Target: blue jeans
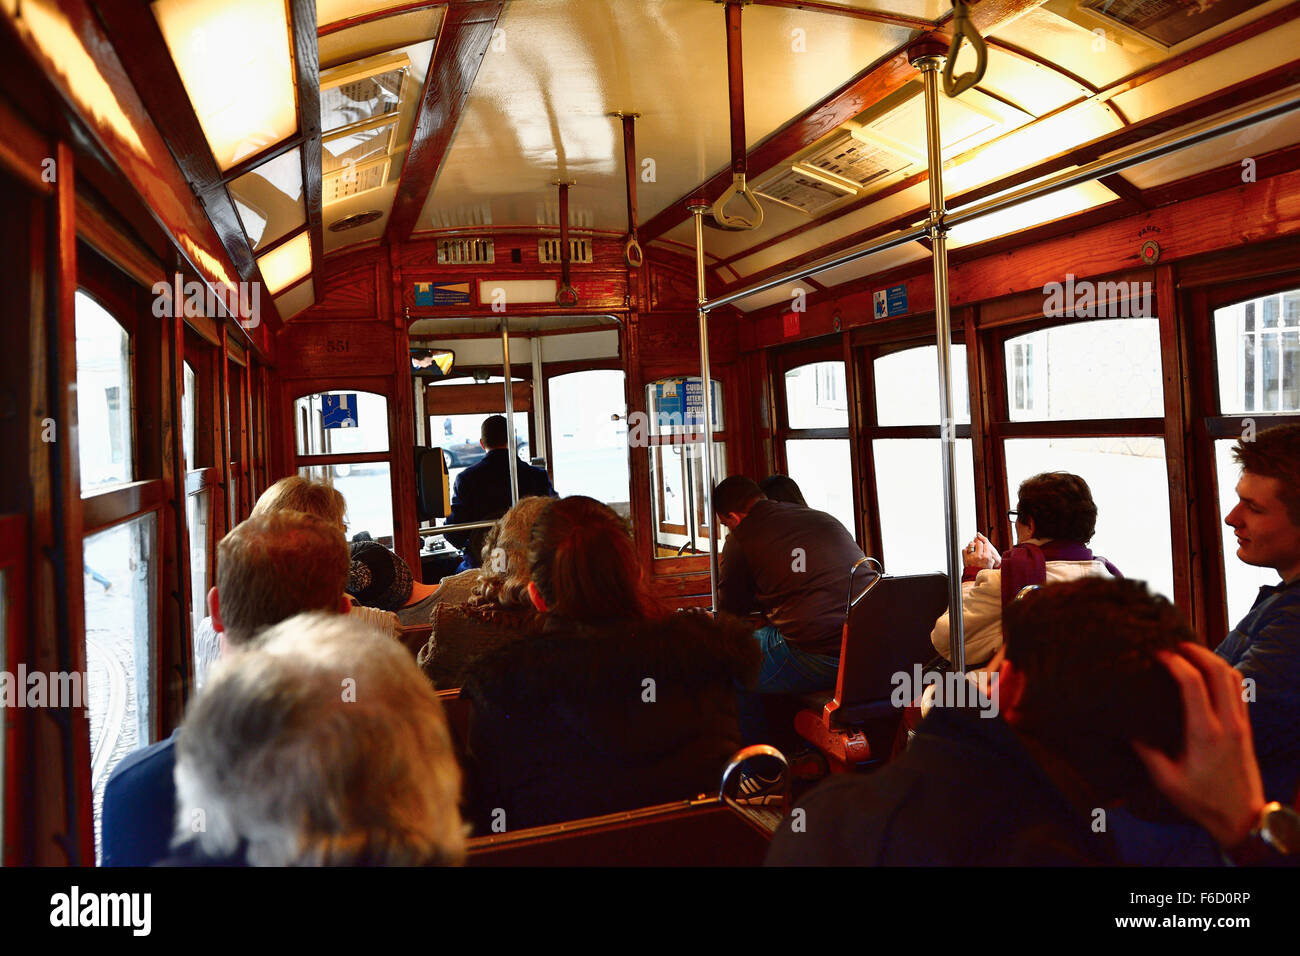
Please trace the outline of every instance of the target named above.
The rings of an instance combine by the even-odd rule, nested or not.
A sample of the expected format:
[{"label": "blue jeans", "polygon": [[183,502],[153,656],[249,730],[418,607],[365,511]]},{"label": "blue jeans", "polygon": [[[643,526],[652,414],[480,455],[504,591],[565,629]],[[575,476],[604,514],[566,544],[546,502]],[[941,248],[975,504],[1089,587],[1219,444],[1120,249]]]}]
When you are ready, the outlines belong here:
[{"label": "blue jeans", "polygon": [[748,744],[766,742],[767,730],[761,694],[799,693],[834,689],[839,663],[838,657],[809,653],[789,645],[777,629],[769,625],[755,631],[754,636],[762,652],[762,663],[757,685],[754,691],[741,690],[738,694],[738,707],[743,743]]}]

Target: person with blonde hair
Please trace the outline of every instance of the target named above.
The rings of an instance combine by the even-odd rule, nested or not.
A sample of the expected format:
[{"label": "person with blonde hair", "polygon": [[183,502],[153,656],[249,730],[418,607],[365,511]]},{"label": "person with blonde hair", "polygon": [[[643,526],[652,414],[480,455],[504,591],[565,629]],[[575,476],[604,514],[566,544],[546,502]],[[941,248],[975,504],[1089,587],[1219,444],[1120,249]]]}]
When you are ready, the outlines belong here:
[{"label": "person with blonde hair", "polygon": [[540,620],[528,595],[529,573],[528,551],[534,523],[551,498],[533,496],[523,498],[489,529],[481,554],[483,565],[443,580],[434,596],[431,636],[416,658],[422,669],[438,688],[459,687],[469,666],[484,654],[514,640],[539,633]]},{"label": "person with blonde hair", "polygon": [[345,616],[302,614],[269,629],[248,650],[223,660],[209,686],[187,714],[177,749],[176,862],[244,863],[261,866],[410,866],[461,863],[465,852],[465,830],[459,815],[460,777],[443,708],[405,650]]}]

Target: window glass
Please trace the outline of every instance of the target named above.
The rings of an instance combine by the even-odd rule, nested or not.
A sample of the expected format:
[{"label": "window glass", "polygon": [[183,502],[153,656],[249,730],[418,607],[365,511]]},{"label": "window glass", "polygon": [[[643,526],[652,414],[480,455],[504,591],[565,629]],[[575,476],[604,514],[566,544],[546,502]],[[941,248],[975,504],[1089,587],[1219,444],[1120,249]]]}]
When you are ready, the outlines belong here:
[{"label": "window glass", "polygon": [[78,441],[82,494],[132,480],[131,388],[129,338],[122,326],[90,296],[78,290],[75,297],[78,429]]},{"label": "window glass", "polygon": [[1280,579],[1276,570],[1245,564],[1237,555],[1238,547],[1233,529],[1222,521],[1239,501],[1235,489],[1242,470],[1233,460],[1231,452],[1235,440],[1224,440],[1215,443],[1215,449],[1220,523],[1223,545],[1223,558],[1227,599],[1228,628],[1233,628],[1248,613],[1262,586],[1278,584]]},{"label": "window glass", "polygon": [[[874,361],[877,422],[880,426],[939,425],[938,350],[936,344],[912,348],[878,357]],[[969,397],[965,345],[957,344],[951,347],[951,392],[955,424],[970,423]]]},{"label": "window glass", "polygon": [[[662,379],[646,385],[646,403],[649,419],[649,435],[680,435],[700,431],[703,423],[703,393],[699,376]],[[712,407],[714,432],[725,430],[725,419],[720,381],[712,380]]]},{"label": "window glass", "polygon": [[330,484],[341,493],[346,503],[345,521],[347,525],[349,541],[358,532],[367,532],[373,538],[391,548],[393,532],[392,502],[389,465],[385,462],[366,462],[368,463],[301,467],[298,472],[301,476]]},{"label": "window glass", "polygon": [[1048,328],[1006,340],[1005,347],[1008,410],[1011,421],[1069,420],[1115,418],[1162,417],[1164,413],[1159,331],[1157,318],[1091,320]]},{"label": "window glass", "polygon": [[186,508],[190,553],[190,580],[193,629],[197,630],[199,623],[208,615],[207,604],[207,592],[211,585],[208,581],[207,564],[209,537],[210,492],[206,489],[186,498]]},{"label": "window glass", "polygon": [[[238,512],[238,496],[239,480],[237,476],[232,473],[229,478],[228,503],[228,508],[229,526],[232,528],[239,523]],[[232,462],[232,471],[234,466]]]},{"label": "window glass", "polygon": [[847,428],[849,424],[848,402],[844,363],[840,360],[808,364],[789,370],[784,375],[786,395],[788,427],[792,429],[811,428]]},{"label": "window glass", "polygon": [[1154,437],[1109,437],[1105,438],[1059,438],[1007,440],[1005,444],[1009,497],[1014,509],[1020,482],[1034,475],[1050,471],[1067,471],[1082,477],[1089,486],[1098,511],[1095,536],[1088,546],[1111,561],[1125,577],[1147,581],[1151,589],[1173,599],[1172,547],[1169,514],[1169,488],[1163,439]]},{"label": "window glass", "polygon": [[[873,441],[884,563],[890,574],[912,574],[947,570],[946,558],[947,534],[944,513],[940,439],[882,439]],[[971,440],[962,438],[955,443],[959,547],[972,538],[976,529]]]},{"label": "window glass", "polygon": [[183,368],[182,424],[183,438],[184,470],[189,471],[195,468],[196,404],[197,376],[190,363],[184,362]]},{"label": "window glass", "polygon": [[[661,558],[709,553],[709,516],[705,496],[703,443],[654,445],[651,449],[652,516],[655,528],[655,556]],[[725,476],[726,449],[724,442],[714,442],[713,447],[713,479],[716,484]],[[726,536],[725,528],[720,525],[719,550]]]},{"label": "window glass", "polygon": [[1221,413],[1230,414],[1249,412],[1300,412],[1300,290],[1292,290],[1234,304],[1215,310],[1214,324]]},{"label": "window glass", "polygon": [[[299,454],[347,454],[389,451],[387,401],[384,396],[366,392],[339,390],[299,397],[295,402],[295,419]],[[329,413],[325,413],[326,395],[331,397]]]},{"label": "window glass", "polygon": [[550,437],[553,458],[552,471],[555,489],[564,495],[587,495],[605,503],[625,516],[630,516],[630,502],[625,386],[625,372],[617,370],[589,370],[552,377],[549,381]]},{"label": "window glass", "polygon": [[809,507],[826,512],[839,519],[852,536],[856,533],[853,510],[852,475],[849,441],[844,439],[787,440],[786,449],[789,476],[797,483]]},{"label": "window glass", "polygon": [[[455,480],[466,468],[482,460],[486,453],[480,443],[482,425],[489,413],[431,416],[428,421],[429,447],[442,447],[447,464],[450,486],[454,489]],[[527,463],[543,454],[545,450],[539,450],[535,455],[531,445],[529,435],[530,414],[526,412],[514,412],[517,457]]]},{"label": "window glass", "polygon": [[[153,512],[85,538],[84,545],[86,651],[88,670],[83,700],[89,711],[96,852],[100,856],[102,799],[105,782],[118,761],[131,752],[150,743],[151,707],[154,692],[151,676],[151,648],[155,626],[155,571],[156,521]],[[81,675],[70,675],[74,694]]]}]

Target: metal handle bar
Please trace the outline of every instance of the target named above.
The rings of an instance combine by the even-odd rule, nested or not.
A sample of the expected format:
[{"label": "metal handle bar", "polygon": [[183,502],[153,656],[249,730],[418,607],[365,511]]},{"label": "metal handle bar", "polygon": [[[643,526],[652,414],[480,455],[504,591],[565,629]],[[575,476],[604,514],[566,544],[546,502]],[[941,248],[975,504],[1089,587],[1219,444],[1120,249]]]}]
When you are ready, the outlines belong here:
[{"label": "metal handle bar", "polygon": [[[955,97],[978,84],[984,77],[987,65],[987,45],[971,21],[968,6],[963,0],[953,0],[953,37],[944,68],[943,75],[944,91],[949,98]],[[954,70],[963,38],[969,41],[977,56],[976,69],[960,77],[954,77]]]}]

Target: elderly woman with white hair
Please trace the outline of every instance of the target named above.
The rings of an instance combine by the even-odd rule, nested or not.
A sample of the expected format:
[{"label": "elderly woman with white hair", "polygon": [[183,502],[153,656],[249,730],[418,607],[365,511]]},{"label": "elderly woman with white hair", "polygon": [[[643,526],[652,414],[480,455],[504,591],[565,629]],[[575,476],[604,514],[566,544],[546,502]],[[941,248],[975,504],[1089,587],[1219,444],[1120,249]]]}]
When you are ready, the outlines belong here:
[{"label": "elderly woman with white hair", "polygon": [[177,745],[176,783],[178,791],[174,863],[331,866],[456,864],[464,860],[465,832],[458,809],[461,780],[442,706],[406,649],[343,615],[301,614],[269,629],[247,649],[222,659],[187,715]]}]

